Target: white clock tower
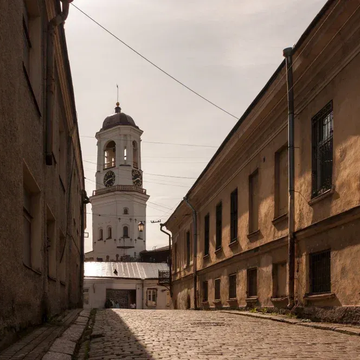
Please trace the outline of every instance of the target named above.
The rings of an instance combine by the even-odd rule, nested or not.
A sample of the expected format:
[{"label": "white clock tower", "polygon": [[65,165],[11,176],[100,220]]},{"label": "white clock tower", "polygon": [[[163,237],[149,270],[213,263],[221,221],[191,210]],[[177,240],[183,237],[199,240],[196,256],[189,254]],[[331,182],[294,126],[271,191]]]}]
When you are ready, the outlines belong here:
[{"label": "white clock tower", "polygon": [[141,136],[143,132],[129,115],[122,113],[118,102],[114,114],[106,117],[100,130],[96,135],[98,150],[96,180],[96,188],[90,199],[92,205],[93,221],[93,251],[86,254],[86,259],[90,256],[95,261],[130,261],[138,258],[141,251],[146,249],[146,238],[145,225],[143,231],[139,231],[139,223],[145,224],[146,214],[146,203],[149,197],[143,187],[141,164]]}]

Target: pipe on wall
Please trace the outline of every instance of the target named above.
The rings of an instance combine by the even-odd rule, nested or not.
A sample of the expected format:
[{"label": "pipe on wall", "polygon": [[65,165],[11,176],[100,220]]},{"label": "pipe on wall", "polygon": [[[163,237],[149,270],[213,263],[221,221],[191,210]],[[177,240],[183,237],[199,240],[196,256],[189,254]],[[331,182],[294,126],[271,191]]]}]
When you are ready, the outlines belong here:
[{"label": "pipe on wall", "polygon": [[169,239],[169,257],[168,261],[169,271],[169,281],[170,297],[172,298],[173,293],[172,292],[172,253],[171,238],[171,234],[167,231],[163,230],[163,226],[164,228],[166,224],[160,223],[160,231],[168,235]]},{"label": "pipe on wall", "polygon": [[187,205],[192,211],[193,217],[193,278],[194,298],[194,309],[196,310],[198,309],[197,302],[197,213],[193,206],[190,203],[186,197],[183,198],[185,199],[183,199]]},{"label": "pipe on wall", "polygon": [[283,54],[285,58],[286,62],[287,90],[288,114],[288,190],[289,194],[288,209],[288,308],[292,308],[294,306],[295,284],[295,239],[294,232],[295,228],[294,209],[294,173],[295,169],[294,160],[294,102],[293,79],[293,62],[292,58],[293,52],[293,48],[290,47],[283,50]]},{"label": "pipe on wall", "polygon": [[58,14],[48,22],[47,31],[47,63],[46,86],[46,129],[45,152],[45,157],[46,165],[52,165],[53,161],[53,119],[54,107],[55,85],[55,79],[54,75],[55,71],[55,64],[54,57],[55,57],[54,48],[55,28],[64,23],[68,16],[69,12],[69,8],[70,4],[73,0],[61,0],[63,5],[62,6],[62,10],[60,14]]}]

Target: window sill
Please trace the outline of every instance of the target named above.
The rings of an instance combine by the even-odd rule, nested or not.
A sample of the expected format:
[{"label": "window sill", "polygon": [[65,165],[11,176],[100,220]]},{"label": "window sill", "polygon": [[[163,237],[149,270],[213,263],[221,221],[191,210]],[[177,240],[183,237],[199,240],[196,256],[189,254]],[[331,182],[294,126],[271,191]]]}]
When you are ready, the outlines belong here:
[{"label": "window sill", "polygon": [[258,301],[258,297],[256,296],[252,297],[250,297],[246,298],[246,303],[256,303]]},{"label": "window sill", "polygon": [[284,214],[276,217],[272,220],[272,224],[275,225],[276,225],[283,222],[288,219],[288,213],[286,213]]},{"label": "window sill", "polygon": [[221,299],[217,299],[212,302],[215,304],[221,304]]},{"label": "window sill", "polygon": [[203,259],[206,260],[210,259],[210,255],[208,254],[207,254],[203,256]]},{"label": "window sill", "polygon": [[231,303],[237,302],[237,298],[232,298],[228,299],[228,302]]},{"label": "window sill", "polygon": [[271,301],[275,303],[280,302],[286,301],[288,298],[287,296],[282,296],[284,297],[271,297]]},{"label": "window sill", "polygon": [[60,280],[60,284],[65,287],[66,285],[66,283],[64,281]]},{"label": "window sill", "polygon": [[332,188],[327,190],[323,193],[312,198],[308,203],[311,206],[323,200],[324,199],[333,195],[335,191],[335,187],[333,185]]},{"label": "window sill", "polygon": [[220,248],[216,249],[215,252],[216,255],[220,254],[223,250],[221,246]]},{"label": "window sill", "polygon": [[55,282],[57,282],[56,278],[49,275],[48,276],[48,280]]},{"label": "window sill", "polygon": [[203,305],[209,305],[209,301],[207,300],[204,301],[203,299],[202,304]]},{"label": "window sill", "polygon": [[312,294],[306,295],[304,296],[304,300],[313,301],[317,301],[331,299],[335,297],[335,293],[324,293],[320,294]]},{"label": "window sill", "polygon": [[103,170],[107,170],[115,168],[115,164],[114,166],[104,167]]},{"label": "window sill", "polygon": [[42,274],[41,272],[35,269],[30,266],[29,266],[24,263],[23,264],[25,267],[33,272],[38,275],[41,276]]},{"label": "window sill", "polygon": [[259,228],[258,230],[252,232],[248,234],[247,235],[248,239],[253,239],[257,237],[260,233],[260,232]]},{"label": "window sill", "polygon": [[231,240],[230,244],[229,242],[229,247],[233,247],[239,244],[238,239],[238,238]]}]

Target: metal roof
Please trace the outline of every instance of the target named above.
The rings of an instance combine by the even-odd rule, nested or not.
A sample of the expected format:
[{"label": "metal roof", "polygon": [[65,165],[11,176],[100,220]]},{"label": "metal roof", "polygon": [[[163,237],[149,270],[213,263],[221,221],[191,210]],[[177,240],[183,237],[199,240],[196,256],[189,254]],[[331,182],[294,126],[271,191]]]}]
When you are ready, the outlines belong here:
[{"label": "metal roof", "polygon": [[135,262],[84,262],[84,277],[107,277],[120,278],[139,279],[143,279],[158,278],[158,270],[169,270],[167,263],[157,263]]}]

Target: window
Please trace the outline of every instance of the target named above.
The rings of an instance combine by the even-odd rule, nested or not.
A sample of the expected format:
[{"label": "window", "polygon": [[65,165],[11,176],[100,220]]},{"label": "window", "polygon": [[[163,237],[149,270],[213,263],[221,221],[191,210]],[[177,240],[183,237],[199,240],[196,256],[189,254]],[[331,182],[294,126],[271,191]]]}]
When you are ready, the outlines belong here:
[{"label": "window", "polygon": [[187,231],[186,234],[186,265],[188,266],[190,265],[191,257],[191,242],[190,231]]},{"label": "window", "polygon": [[247,272],[247,296],[250,297],[256,297],[257,295],[257,269],[255,268],[251,269],[248,269]]},{"label": "window", "polygon": [[48,272],[48,276],[53,279],[57,278],[56,277],[56,234],[55,230],[56,228],[55,224],[55,220],[50,211],[48,207],[47,209],[47,258]]},{"label": "window", "polygon": [[116,163],[116,145],[114,141],[111,141],[106,144],[104,151],[104,169],[115,167]]},{"label": "window", "polygon": [[273,280],[273,297],[278,298],[286,296],[287,292],[287,273],[286,268],[287,270],[286,262],[281,263],[273,264],[272,272]]},{"label": "window", "polygon": [[147,300],[146,305],[149,307],[154,307],[156,306],[157,298],[157,289],[147,289],[147,293],[146,298]]},{"label": "window", "polygon": [[99,230],[99,239],[97,240],[103,240],[103,230],[101,227]]},{"label": "window", "polygon": [[[222,202],[220,202],[216,207],[216,250],[220,249],[222,246]],[[237,214],[236,217],[237,219]]]},{"label": "window", "polygon": [[128,208],[124,208],[124,212],[123,213],[127,215],[129,214],[129,209]]},{"label": "window", "polygon": [[23,192],[24,192],[23,215],[23,223],[24,235],[23,242],[24,240],[23,247],[23,261],[25,265],[31,267],[31,259],[32,237],[32,233],[31,235],[32,227],[32,221],[33,217],[31,211],[31,195],[24,186]]},{"label": "window", "polygon": [[257,170],[252,174],[250,175],[249,180],[249,232],[250,234],[259,230],[258,215],[259,217],[259,181],[258,170]]},{"label": "window", "polygon": [[178,266],[177,259],[177,242],[176,244],[175,242],[173,251],[174,267],[174,271],[176,274]]},{"label": "window", "polygon": [[123,152],[123,156],[124,162],[125,164],[127,160],[127,149],[125,145]]},{"label": "window", "polygon": [[128,238],[129,237],[128,228],[129,227],[125,226],[123,228],[123,236],[124,238]]},{"label": "window", "polygon": [[107,235],[107,239],[111,239],[112,237],[112,229],[113,228],[109,227],[107,229],[108,234]]},{"label": "window", "polygon": [[312,197],[319,195],[328,190],[332,187],[333,152],[333,103],[331,101],[312,118]]},{"label": "window", "polygon": [[229,299],[236,299],[237,296],[236,295],[237,290],[236,287],[236,274],[232,274],[230,275],[229,276]]},{"label": "window", "polygon": [[106,255],[106,261],[108,262],[110,258],[109,255]]},{"label": "window", "polygon": [[215,300],[220,300],[221,296],[221,290],[220,292],[221,288],[221,279],[215,279]]},{"label": "window", "polygon": [[136,252],[134,252],[134,253],[134,257],[136,260],[137,256]]},{"label": "window", "polygon": [[41,108],[42,90],[42,62],[41,58],[42,38],[41,31],[42,33],[42,24],[40,15],[40,11],[37,0],[25,0],[23,8],[23,65],[27,79],[37,103],[39,109]]},{"label": "window", "polygon": [[139,164],[138,163],[138,146],[136,141],[134,141],[132,142],[133,148],[133,167],[137,169]]},{"label": "window", "polygon": [[283,147],[275,153],[275,218],[287,214],[288,210],[288,148],[286,144],[284,147]]},{"label": "window", "polygon": [[331,254],[330,250],[326,250],[326,251],[310,254],[310,292],[313,294],[322,293],[326,293],[331,291]]},{"label": "window", "polygon": [[231,208],[230,221],[231,221],[230,225],[231,229],[230,228],[230,233],[231,239],[230,237],[230,242],[233,242],[237,240],[238,230],[238,189],[235,189],[231,194],[231,202],[230,206]]},{"label": "window", "polygon": [[208,283],[207,281],[203,281],[202,284],[202,298],[203,302],[207,302],[208,300]]},{"label": "window", "polygon": [[209,221],[209,214],[207,214],[204,219],[204,256],[205,256],[209,254]]}]

